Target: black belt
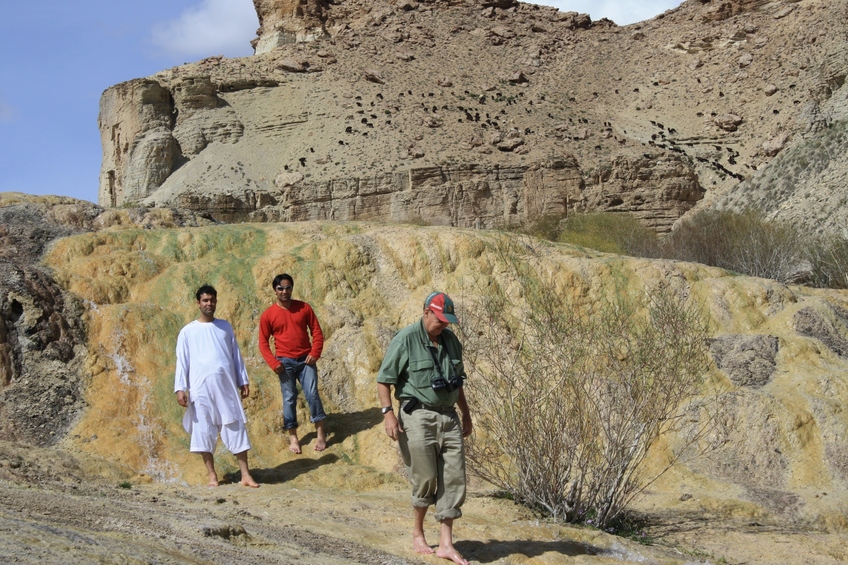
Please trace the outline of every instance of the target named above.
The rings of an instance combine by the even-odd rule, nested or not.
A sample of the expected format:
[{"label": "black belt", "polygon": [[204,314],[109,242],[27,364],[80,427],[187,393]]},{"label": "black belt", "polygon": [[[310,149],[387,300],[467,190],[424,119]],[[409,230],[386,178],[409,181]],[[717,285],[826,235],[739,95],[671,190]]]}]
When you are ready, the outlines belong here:
[{"label": "black belt", "polygon": [[[418,402],[416,406],[412,408],[411,412],[420,409],[442,413],[447,413],[454,412],[456,409],[455,405],[445,406],[439,406],[429,405]],[[405,400],[403,404],[409,401]]]}]

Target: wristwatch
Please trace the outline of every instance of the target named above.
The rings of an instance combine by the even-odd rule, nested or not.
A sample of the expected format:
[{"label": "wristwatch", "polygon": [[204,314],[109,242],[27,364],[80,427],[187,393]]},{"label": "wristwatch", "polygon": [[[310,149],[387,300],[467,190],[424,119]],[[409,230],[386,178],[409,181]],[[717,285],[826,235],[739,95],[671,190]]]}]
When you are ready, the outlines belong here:
[{"label": "wristwatch", "polygon": [[385,406],[381,408],[381,412],[384,416],[387,412],[393,411],[393,407],[391,406]]}]

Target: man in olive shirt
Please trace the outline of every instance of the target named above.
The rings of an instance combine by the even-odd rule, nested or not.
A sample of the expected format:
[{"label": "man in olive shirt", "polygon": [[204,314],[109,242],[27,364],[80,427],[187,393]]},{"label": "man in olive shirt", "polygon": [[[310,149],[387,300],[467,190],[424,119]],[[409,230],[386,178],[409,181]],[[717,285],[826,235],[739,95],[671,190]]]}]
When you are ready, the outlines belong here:
[{"label": "man in olive shirt", "polygon": [[[412,484],[412,503],[414,511],[413,548],[420,554],[433,554],[461,565],[469,564],[452,545],[452,522],[461,515],[460,507],[465,500],[466,484],[463,439],[472,433],[472,421],[462,386],[466,375],[462,362],[462,346],[454,333],[447,328],[450,323],[458,323],[452,300],[444,293],[434,292],[425,299],[422,319],[398,332],[392,340],[382,363],[377,379],[386,432],[392,440],[397,441]],[[434,551],[426,542],[423,526],[428,507],[436,504],[436,519],[441,523],[439,547]],[[392,406],[391,385],[400,404],[397,417]],[[457,406],[462,414],[461,422],[457,411]]]}]

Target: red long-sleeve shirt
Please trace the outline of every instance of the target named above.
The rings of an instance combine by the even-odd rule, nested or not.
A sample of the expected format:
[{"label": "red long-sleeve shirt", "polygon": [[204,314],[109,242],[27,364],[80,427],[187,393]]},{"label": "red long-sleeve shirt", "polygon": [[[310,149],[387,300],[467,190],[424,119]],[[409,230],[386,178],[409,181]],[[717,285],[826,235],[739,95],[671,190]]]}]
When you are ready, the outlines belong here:
[{"label": "red long-sleeve shirt", "polygon": [[[288,309],[283,308],[276,303],[264,311],[260,318],[259,327],[259,346],[261,354],[271,368],[275,370],[281,364],[277,357],[298,358],[308,354],[318,360],[322,352],[324,338],[318,319],[310,305],[304,302],[292,299]],[[273,337],[276,353],[272,353],[269,343],[269,337]]]}]

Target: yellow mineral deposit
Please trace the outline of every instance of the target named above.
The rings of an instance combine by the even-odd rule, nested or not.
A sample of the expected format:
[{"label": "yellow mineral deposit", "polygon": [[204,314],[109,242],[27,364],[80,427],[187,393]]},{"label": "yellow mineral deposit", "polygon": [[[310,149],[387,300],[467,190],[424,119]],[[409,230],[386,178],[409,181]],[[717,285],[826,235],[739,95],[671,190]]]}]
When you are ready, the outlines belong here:
[{"label": "yellow mineral deposit", "polygon": [[[174,348],[178,330],[197,315],[193,291],[206,281],[219,290],[219,316],[232,322],[252,379],[251,398],[245,402],[252,442],[251,466],[281,480],[321,463],[320,483],[344,485],[396,483],[399,460],[394,446],[385,440],[373,379],[392,333],[420,316],[421,298],[435,288],[449,290],[460,306],[491,284],[515,285],[509,270],[496,256],[497,242],[507,236],[496,232],[347,223],[293,223],[152,230],[116,229],[59,240],[45,259],[60,281],[87,304],[91,381],[87,389],[88,408],[69,437],[72,448],[106,463],[108,471],[138,480],[205,482],[203,471],[189,452],[173,390]],[[731,516],[756,516],[775,510],[773,492],[780,492],[798,514],[813,522],[839,528],[841,508],[848,502],[839,475],[846,467],[841,430],[848,428],[848,416],[840,407],[848,403],[848,387],[840,377],[848,363],[817,340],[800,334],[793,321],[801,310],[827,312],[848,303],[845,293],[785,286],[693,264],[625,258],[530,239],[521,249],[554,276],[560,292],[591,298],[606,285],[623,285],[621,292],[638,294],[663,281],[705,306],[712,335],[754,335],[777,336],[776,370],[768,383],[757,387],[731,382],[725,371],[716,370],[710,379],[733,391],[733,402],[711,440],[719,450],[711,456],[683,462],[653,486],[647,503],[680,506],[681,487],[704,507]],[[257,349],[258,315],[274,300],[269,281],[280,271],[295,277],[295,296],[313,304],[328,338],[320,364],[322,389],[330,415],[331,450],[294,457],[288,451],[281,427],[280,394],[276,376],[266,367]],[[675,442],[668,437],[656,445],[649,465],[659,469]],[[224,472],[236,471],[234,458],[218,452],[218,464]],[[299,415],[309,442],[308,415],[301,404]]]}]

